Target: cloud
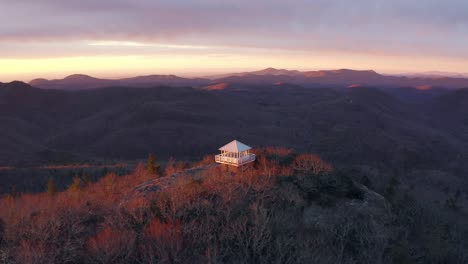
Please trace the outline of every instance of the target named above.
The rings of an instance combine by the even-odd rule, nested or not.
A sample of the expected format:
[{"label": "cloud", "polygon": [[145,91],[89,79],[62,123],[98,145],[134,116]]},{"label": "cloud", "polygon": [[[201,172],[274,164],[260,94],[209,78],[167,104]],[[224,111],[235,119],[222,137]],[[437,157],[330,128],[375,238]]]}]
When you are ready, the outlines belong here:
[{"label": "cloud", "polygon": [[[463,0],[442,1],[438,0],[414,1],[400,0],[389,1],[379,0],[313,0],[260,0],[256,1],[238,0],[119,0],[107,1],[85,0],[0,0],[0,47],[10,45],[10,52],[15,53],[13,46],[18,46],[16,53],[21,53],[21,43],[27,42],[37,48],[33,48],[44,55],[51,54],[56,55],[60,51],[67,56],[67,49],[99,54],[116,51],[118,46],[126,48],[127,52],[158,51],[165,48],[190,50],[199,47],[235,47],[310,51],[327,50],[389,54],[409,54],[462,57],[468,58],[468,51],[465,47],[468,42],[468,18],[464,11],[468,9],[468,2]],[[117,44],[109,51],[105,51],[100,44],[89,47],[81,47],[83,40],[98,43]],[[63,43],[63,47],[57,49],[57,43]],[[4,48],[0,56],[7,56]]]},{"label": "cloud", "polygon": [[[193,49],[197,50],[198,49],[205,49],[205,50],[210,48],[209,46],[184,45],[164,44],[158,43],[136,42],[130,41],[92,41],[86,44],[92,46],[117,47],[153,47],[158,48],[177,49],[188,50]],[[211,48],[215,48],[216,47],[211,47]]]}]

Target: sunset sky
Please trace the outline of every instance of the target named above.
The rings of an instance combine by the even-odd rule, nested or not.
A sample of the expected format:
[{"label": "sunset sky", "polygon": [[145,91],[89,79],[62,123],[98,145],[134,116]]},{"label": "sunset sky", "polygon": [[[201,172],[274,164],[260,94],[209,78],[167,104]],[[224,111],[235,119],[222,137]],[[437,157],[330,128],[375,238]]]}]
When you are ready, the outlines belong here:
[{"label": "sunset sky", "polygon": [[433,71],[468,73],[468,0],[431,0],[419,1],[397,0],[315,0],[248,0],[108,0],[0,0],[0,81],[10,81],[16,79],[28,81],[36,77],[61,78],[74,72],[109,78],[148,74],[164,74],[171,73],[185,76],[202,75],[272,67],[304,70],[348,68],[355,69],[373,69],[382,73],[401,73]]}]

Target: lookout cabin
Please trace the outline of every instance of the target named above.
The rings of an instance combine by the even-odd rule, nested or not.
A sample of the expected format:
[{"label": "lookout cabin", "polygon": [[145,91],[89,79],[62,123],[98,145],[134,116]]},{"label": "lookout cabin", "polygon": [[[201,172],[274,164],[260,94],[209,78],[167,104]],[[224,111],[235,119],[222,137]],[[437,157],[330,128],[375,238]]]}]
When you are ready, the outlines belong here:
[{"label": "lookout cabin", "polygon": [[230,165],[235,166],[241,166],[255,161],[255,154],[249,152],[252,148],[236,140],[233,141],[220,148],[221,153],[215,156],[215,161],[218,163]]}]

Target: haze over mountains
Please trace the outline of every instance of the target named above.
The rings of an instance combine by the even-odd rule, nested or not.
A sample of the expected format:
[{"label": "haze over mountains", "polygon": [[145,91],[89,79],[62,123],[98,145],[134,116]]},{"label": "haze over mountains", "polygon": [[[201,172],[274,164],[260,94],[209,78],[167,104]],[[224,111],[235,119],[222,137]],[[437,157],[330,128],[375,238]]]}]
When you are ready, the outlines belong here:
[{"label": "haze over mountains", "polygon": [[168,86],[188,86],[198,88],[220,84],[226,84],[217,87],[233,87],[232,85],[254,84],[258,85],[285,84],[298,85],[306,87],[357,87],[361,86],[409,88],[408,87],[424,90],[437,88],[456,89],[468,87],[468,78],[435,76],[426,75],[406,77],[407,76],[395,76],[383,75],[371,70],[365,71],[350,70],[346,69],[336,70],[308,71],[303,72],[294,70],[268,68],[263,70],[250,72],[236,73],[212,76],[205,78],[185,78],[172,75],[152,75],[129,78],[110,80],[112,79],[101,79],[79,74],[72,75],[62,79],[49,80],[43,79],[38,79],[32,80],[29,84],[35,87],[47,89],[80,90],[100,88],[114,86],[139,87],[139,88],[150,87],[161,85]]}]

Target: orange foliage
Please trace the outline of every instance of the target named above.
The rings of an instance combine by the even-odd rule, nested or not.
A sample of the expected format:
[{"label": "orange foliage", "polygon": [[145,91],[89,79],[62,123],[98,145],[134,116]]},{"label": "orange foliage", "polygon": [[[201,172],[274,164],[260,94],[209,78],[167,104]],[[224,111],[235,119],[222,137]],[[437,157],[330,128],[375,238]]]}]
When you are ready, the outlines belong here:
[{"label": "orange foliage", "polygon": [[332,166],[321,159],[318,155],[312,154],[300,154],[295,158],[294,163],[294,169],[301,173],[305,175],[313,174],[317,175],[318,174],[331,172],[333,170]]},{"label": "orange foliage", "polygon": [[44,243],[40,242],[36,242],[25,240],[21,242],[19,247],[16,252],[15,259],[20,263],[28,263],[33,264],[46,263],[50,261],[47,256],[47,248]]},{"label": "orange foliage", "polygon": [[113,230],[109,227],[107,227],[95,236],[89,239],[87,245],[87,249],[90,254],[101,263],[112,263],[115,259],[128,257],[130,255],[135,242],[136,236],[134,232],[126,230]]},{"label": "orange foliage", "polygon": [[144,231],[144,237],[145,241],[141,247],[142,255],[146,257],[147,262],[150,260],[155,261],[151,258],[155,256],[159,257],[159,262],[166,263],[174,263],[174,259],[178,252],[182,250],[183,245],[182,228],[181,222],[179,220],[166,222],[165,224],[158,219],[153,219],[147,226]]},{"label": "orange foliage", "polygon": [[183,162],[176,162],[176,160],[174,158],[170,158],[167,163],[164,173],[165,176],[171,176],[175,174],[176,173],[184,171],[188,166],[186,165],[189,165]]},{"label": "orange foliage", "polygon": [[154,241],[161,244],[164,244],[169,242],[173,244],[174,247],[179,247],[182,242],[181,228],[181,224],[180,220],[170,221],[166,223],[161,222],[159,219],[153,219],[148,225],[145,230],[145,234],[146,238]]},{"label": "orange foliage", "polygon": [[83,205],[91,206],[91,208],[114,208],[123,195],[131,191],[136,186],[153,178],[145,170],[138,169],[142,166],[137,166],[134,173],[126,176],[118,176],[114,174],[110,174],[95,183],[90,183],[85,186],[79,191],[80,195],[78,197],[75,190],[69,190],[57,193],[54,197],[45,193],[35,194],[24,194],[16,198],[8,198],[0,199],[0,218],[4,219],[8,226],[15,225],[22,219],[28,218],[33,214],[40,212],[56,212],[62,209],[73,210],[73,209],[88,210]]},{"label": "orange foliage", "polygon": [[[184,226],[176,219],[187,219],[180,216],[189,211],[198,217],[202,217],[203,212],[224,212],[227,218],[237,214],[233,212],[240,206],[239,202],[253,194],[260,200],[272,197],[270,192],[275,185],[275,177],[290,176],[297,172],[303,175],[331,172],[333,168],[316,155],[306,154],[295,156],[290,150],[282,148],[269,148],[257,151],[257,161],[241,168],[228,168],[221,166],[211,166],[214,162],[212,156],[206,158],[200,164],[209,165],[202,169],[184,170],[187,164],[170,161],[166,167],[166,175],[171,175],[177,172],[178,176],[156,179],[147,170],[145,164],[139,164],[131,175],[120,176],[108,174],[97,182],[91,182],[83,186],[78,190],[67,190],[52,196],[45,194],[24,194],[16,198],[0,199],[0,216],[5,222],[4,238],[13,244],[18,253],[14,256],[19,263],[31,263],[42,260],[43,253],[53,250],[45,241],[62,236],[64,227],[73,229],[75,233],[68,236],[79,241],[79,246],[84,244],[92,262],[111,263],[124,260],[137,250],[145,263],[164,262],[175,262],[189,239],[184,236],[188,229],[197,236],[203,236],[202,228],[213,231],[209,221],[215,221],[208,216],[203,223],[197,222]],[[137,185],[155,183],[161,189],[134,196]],[[216,248],[209,245],[202,250],[208,250],[210,255],[216,254]],[[260,230],[258,234],[258,242],[266,235]],[[103,229],[96,234],[94,230],[103,225]],[[0,243],[1,245],[2,227],[0,221]],[[80,247],[72,248],[74,252],[80,252]],[[236,220],[242,226],[243,217]],[[84,219],[90,218],[89,222],[83,224]],[[136,239],[143,239],[140,243],[135,243]],[[142,232],[138,238],[135,232]],[[260,209],[254,212],[263,214]],[[22,236],[30,239],[23,241]],[[30,233],[36,234],[32,239]]]},{"label": "orange foliage", "polygon": [[214,159],[213,155],[208,155],[204,156],[202,160],[197,163],[196,166],[203,166],[208,165],[213,163]]}]

